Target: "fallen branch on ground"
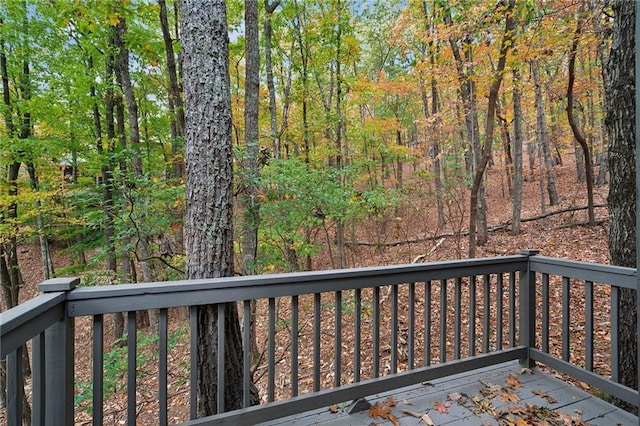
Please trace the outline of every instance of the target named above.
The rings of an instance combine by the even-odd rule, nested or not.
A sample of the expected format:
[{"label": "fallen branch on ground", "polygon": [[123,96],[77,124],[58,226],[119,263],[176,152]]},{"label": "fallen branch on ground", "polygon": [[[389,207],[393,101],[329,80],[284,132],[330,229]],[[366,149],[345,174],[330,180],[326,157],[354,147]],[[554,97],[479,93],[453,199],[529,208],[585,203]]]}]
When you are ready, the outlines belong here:
[{"label": "fallen branch on ground", "polygon": [[[420,243],[450,237],[460,237],[469,235],[469,230],[463,230],[458,233],[451,232],[430,236],[412,239],[399,240],[388,242],[371,242],[367,241],[345,242],[345,245],[350,246],[392,247],[408,244]],[[557,210],[551,211],[538,215],[527,218],[521,218],[520,223],[535,221],[559,214],[584,210],[588,209],[588,206],[582,206],[578,207],[569,207]],[[511,220],[494,226],[488,227],[488,232],[491,232],[504,229],[509,228],[511,224]],[[581,221],[580,223],[568,224],[565,226],[578,226],[583,224]],[[606,207],[606,204],[596,204],[594,208]],[[596,223],[602,223],[607,219],[597,219]]]}]

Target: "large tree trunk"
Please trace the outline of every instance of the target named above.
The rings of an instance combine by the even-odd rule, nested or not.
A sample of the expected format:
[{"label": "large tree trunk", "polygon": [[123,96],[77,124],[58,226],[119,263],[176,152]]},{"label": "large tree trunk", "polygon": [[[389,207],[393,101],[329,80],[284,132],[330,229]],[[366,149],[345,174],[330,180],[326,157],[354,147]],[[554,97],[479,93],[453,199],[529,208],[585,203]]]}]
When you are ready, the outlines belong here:
[{"label": "large tree trunk", "polygon": [[[619,0],[612,3],[615,16],[612,46],[605,74],[606,101],[605,106],[605,122],[609,136],[609,160],[610,180],[608,200],[610,230],[609,235],[609,250],[612,264],[631,267],[636,267],[636,200],[635,143],[636,134],[635,121],[635,47],[634,43],[635,25],[635,2]],[[619,306],[612,306],[612,309],[618,309],[620,377],[620,382],[632,389],[637,389],[637,314],[635,289],[621,289]],[[630,408],[619,400],[620,405]]]},{"label": "large tree trunk", "polygon": [[[230,87],[228,63],[228,41],[226,9],[224,0],[181,0],[180,9],[182,34],[185,118],[187,194],[186,234],[187,272],[188,279],[223,277],[233,276],[233,176]],[[217,309],[212,306],[198,307],[198,361],[196,366],[198,379],[198,416],[217,414]],[[243,351],[236,304],[225,304],[225,380],[224,411],[241,408],[243,399],[243,371],[242,367]],[[252,395],[254,402],[258,395]]]}]

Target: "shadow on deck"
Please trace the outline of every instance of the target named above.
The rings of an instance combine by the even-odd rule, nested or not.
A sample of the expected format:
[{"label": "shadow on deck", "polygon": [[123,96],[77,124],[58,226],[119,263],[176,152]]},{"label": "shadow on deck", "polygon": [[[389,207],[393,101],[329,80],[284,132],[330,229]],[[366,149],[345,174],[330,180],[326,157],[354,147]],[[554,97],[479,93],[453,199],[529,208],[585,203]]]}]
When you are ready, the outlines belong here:
[{"label": "shadow on deck", "polygon": [[380,410],[365,410],[349,414],[349,403],[311,411],[260,424],[261,426],[298,425],[353,425],[394,424],[389,416],[371,416],[376,413],[387,413],[395,417],[400,425],[426,425],[430,418],[434,425],[511,425],[538,424],[624,426],[638,424],[638,418],[575,386],[538,369],[524,369],[516,362],[508,362],[423,383],[374,395],[366,399],[371,405],[379,404]]}]

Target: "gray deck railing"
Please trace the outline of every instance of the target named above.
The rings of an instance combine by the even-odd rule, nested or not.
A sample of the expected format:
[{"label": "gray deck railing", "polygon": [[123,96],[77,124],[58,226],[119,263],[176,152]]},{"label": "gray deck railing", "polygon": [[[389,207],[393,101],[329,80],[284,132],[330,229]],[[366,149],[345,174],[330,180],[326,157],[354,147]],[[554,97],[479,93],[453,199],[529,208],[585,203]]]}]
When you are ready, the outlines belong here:
[{"label": "gray deck railing", "polygon": [[[602,297],[615,306],[619,288],[634,285],[635,270],[534,256],[535,251],[523,251],[521,255],[412,265],[218,279],[76,288],[77,280],[56,279],[40,285],[45,294],[0,315],[1,357],[7,357],[8,391],[7,421],[11,425],[21,423],[23,383],[21,354],[30,338],[33,363],[30,400],[35,424],[73,424],[74,400],[74,319],[90,316],[92,325],[92,423],[103,424],[104,387],[105,314],[127,312],[127,422],[134,425],[138,416],[137,385],[137,344],[136,311],[158,309],[157,409],[152,417],[160,424],[169,424],[168,375],[172,367],[168,354],[169,308],[188,307],[190,336],[187,348],[191,365],[197,364],[197,305],[217,305],[219,318],[224,318],[225,303],[238,303],[241,313],[249,312],[251,301],[258,301],[255,320],[265,339],[263,361],[254,376],[264,398],[263,405],[248,407],[250,383],[244,380],[243,408],[204,419],[196,419],[196,368],[189,369],[189,424],[210,424],[215,423],[252,424],[351,400],[440,377],[516,359],[530,365],[536,360],[635,405],[638,392],[617,384],[617,367],[610,371],[600,368],[608,362],[617,364],[615,316],[603,320],[593,306]],[[584,324],[577,324],[572,312],[577,282],[583,289]],[[249,315],[243,317],[244,377],[250,377],[249,347]],[[584,361],[571,358],[577,345],[583,345]],[[602,348],[603,338],[594,342],[594,336],[610,335],[610,348]],[[561,323],[548,312],[561,305]],[[607,361],[600,358],[607,352],[612,355]],[[555,344],[560,335],[561,349]],[[224,347],[224,338],[217,343]]]}]

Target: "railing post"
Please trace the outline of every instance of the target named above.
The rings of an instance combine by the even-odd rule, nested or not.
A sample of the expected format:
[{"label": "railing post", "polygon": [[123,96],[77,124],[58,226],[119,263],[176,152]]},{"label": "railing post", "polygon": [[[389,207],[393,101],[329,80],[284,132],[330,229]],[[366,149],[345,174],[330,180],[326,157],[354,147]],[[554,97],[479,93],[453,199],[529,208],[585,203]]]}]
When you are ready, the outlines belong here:
[{"label": "railing post", "polygon": [[[65,317],[54,324],[45,331],[45,413],[46,425],[73,425],[74,421],[74,339],[75,335],[74,319],[68,317],[65,311]],[[39,290],[45,293],[58,292],[68,292],[74,289],[79,282],[79,278],[56,278],[45,281],[38,286]]]},{"label": "railing post", "polygon": [[[535,281],[536,283],[535,272],[531,272],[530,264],[528,261],[526,270],[520,271],[519,288],[519,330],[520,340],[519,345],[527,347],[527,358],[519,360],[521,364],[528,368],[534,367],[534,362],[530,359],[529,350],[535,346],[535,338],[536,302]],[[520,251],[520,254],[530,257],[539,254],[538,250],[525,249]]]}]

